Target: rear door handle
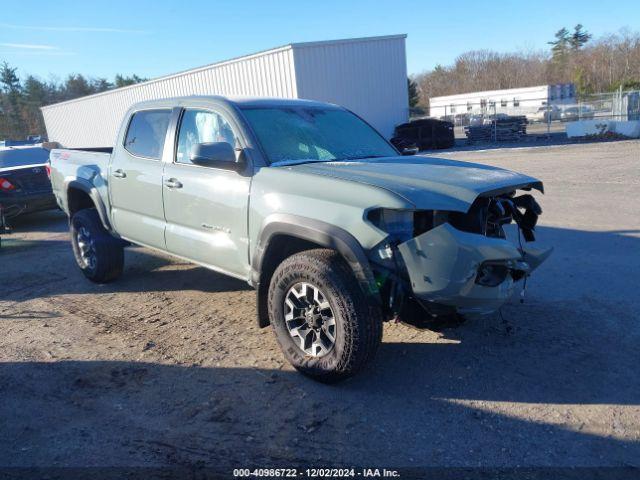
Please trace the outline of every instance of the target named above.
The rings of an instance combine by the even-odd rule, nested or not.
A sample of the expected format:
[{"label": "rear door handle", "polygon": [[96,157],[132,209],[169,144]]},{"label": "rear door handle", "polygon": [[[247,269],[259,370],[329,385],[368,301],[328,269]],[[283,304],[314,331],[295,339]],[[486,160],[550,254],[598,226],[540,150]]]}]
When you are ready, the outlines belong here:
[{"label": "rear door handle", "polygon": [[181,186],[183,186],[181,182],[174,178],[171,178],[167,180],[166,179],[164,183],[167,188],[174,189],[178,189],[183,187]]},{"label": "rear door handle", "polygon": [[124,178],[126,177],[126,173],[121,169],[118,169],[114,171],[113,170],[112,175],[115,177],[120,178]]}]

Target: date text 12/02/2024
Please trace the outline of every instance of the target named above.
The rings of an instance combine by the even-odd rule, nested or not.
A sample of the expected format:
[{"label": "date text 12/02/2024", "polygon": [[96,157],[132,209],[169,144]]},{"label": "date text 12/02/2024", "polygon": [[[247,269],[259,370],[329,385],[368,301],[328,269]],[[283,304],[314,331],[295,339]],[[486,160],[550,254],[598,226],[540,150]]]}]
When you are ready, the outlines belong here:
[{"label": "date text 12/02/2024", "polygon": [[266,469],[233,469],[233,477],[254,477],[258,478],[262,477],[269,478],[279,477],[286,478],[352,478],[356,477],[371,478],[399,478],[400,474],[395,470],[372,468],[365,468],[361,469],[349,468],[342,469],[336,468],[312,468],[301,470],[293,468],[270,468]]}]

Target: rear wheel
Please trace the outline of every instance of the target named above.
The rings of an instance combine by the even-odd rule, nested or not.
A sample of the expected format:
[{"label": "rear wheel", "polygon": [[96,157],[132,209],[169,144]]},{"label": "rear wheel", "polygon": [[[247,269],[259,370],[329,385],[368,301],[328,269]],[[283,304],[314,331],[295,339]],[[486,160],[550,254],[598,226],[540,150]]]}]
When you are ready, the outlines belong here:
[{"label": "rear wheel", "polygon": [[269,291],[269,315],[273,330],[287,360],[299,371],[322,382],[331,383],[344,379],[358,372],[372,359],[381,341],[382,333],[382,318],[379,308],[371,304],[359,286],[351,270],[338,253],[326,248],[301,252],[286,259],[276,270],[271,280]]},{"label": "rear wheel", "polygon": [[98,283],[106,283],[114,280],[120,276],[123,270],[124,258],[123,242],[110,235],[103,226],[96,209],[83,209],[73,215],[70,222],[71,238],[72,247],[76,261],[85,276],[92,281]]}]

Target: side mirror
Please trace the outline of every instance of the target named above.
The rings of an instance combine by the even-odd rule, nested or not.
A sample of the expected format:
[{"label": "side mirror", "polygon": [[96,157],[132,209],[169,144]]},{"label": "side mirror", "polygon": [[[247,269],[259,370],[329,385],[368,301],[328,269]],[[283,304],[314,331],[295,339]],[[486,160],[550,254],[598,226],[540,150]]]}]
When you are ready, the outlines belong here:
[{"label": "side mirror", "polygon": [[236,161],[235,152],[233,146],[227,142],[212,142],[208,143],[200,143],[194,146],[190,155],[190,159],[193,164],[201,166],[238,171],[244,167],[244,164]]}]

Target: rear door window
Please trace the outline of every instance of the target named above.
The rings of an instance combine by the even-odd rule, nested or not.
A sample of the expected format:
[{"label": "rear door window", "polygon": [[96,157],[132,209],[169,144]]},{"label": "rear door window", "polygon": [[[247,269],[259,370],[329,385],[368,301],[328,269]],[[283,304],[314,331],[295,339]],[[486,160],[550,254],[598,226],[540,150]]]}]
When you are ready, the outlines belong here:
[{"label": "rear door window", "polygon": [[147,110],[134,113],[129,123],[124,145],[125,149],[134,155],[157,160],[161,158],[168,126],[171,114],[171,110]]}]

